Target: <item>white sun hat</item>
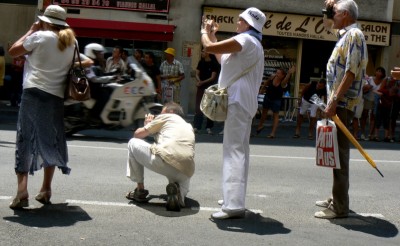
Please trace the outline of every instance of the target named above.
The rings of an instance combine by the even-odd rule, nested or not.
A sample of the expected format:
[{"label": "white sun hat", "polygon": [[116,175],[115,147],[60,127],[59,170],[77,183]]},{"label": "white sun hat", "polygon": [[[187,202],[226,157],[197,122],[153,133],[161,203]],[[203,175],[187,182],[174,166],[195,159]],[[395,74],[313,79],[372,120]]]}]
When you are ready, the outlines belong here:
[{"label": "white sun hat", "polygon": [[66,17],[67,17],[65,9],[57,5],[49,5],[42,16],[38,16],[39,19],[45,22],[50,23],[55,25],[64,26],[69,26],[66,22]]},{"label": "white sun hat", "polygon": [[248,23],[248,24],[257,30],[257,31],[262,32],[262,29],[266,21],[266,17],[265,14],[258,9],[254,7],[252,7],[247,9],[238,16],[242,18]]}]

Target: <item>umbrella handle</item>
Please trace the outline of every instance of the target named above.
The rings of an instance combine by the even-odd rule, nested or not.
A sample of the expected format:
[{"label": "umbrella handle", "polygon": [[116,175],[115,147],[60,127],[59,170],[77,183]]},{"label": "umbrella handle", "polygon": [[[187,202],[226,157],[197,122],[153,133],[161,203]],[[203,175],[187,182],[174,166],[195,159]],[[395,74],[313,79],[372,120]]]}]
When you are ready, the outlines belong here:
[{"label": "umbrella handle", "polygon": [[364,157],[372,167],[376,169],[382,177],[383,177],[382,173],[378,170],[376,165],[372,158],[371,157],[362,147],[359,143],[354,137],[348,130],[347,128],[338,117],[339,116],[336,115],[332,116],[332,119],[341,130],[346,136],[350,141],[359,151]]}]

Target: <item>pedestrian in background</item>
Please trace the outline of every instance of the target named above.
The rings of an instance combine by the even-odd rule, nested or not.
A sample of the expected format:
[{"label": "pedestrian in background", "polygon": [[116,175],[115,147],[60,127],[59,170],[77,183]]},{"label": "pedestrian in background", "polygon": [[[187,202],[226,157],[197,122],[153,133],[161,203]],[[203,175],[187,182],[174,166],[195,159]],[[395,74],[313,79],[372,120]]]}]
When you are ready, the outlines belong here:
[{"label": "pedestrian in background", "polygon": [[[360,101],[362,94],[362,81],[365,77],[368,58],[366,42],[363,33],[358,27],[356,22],[358,17],[358,5],[352,0],[339,0],[336,4],[334,0],[325,0],[326,8],[333,8],[333,20],[327,19],[324,14],[324,26],[329,30],[333,28],[332,32],[338,36],[338,41],[328,61],[327,68],[327,91],[328,101],[325,113],[328,118],[337,115],[344,125],[348,128],[354,115],[355,108]],[[333,169],[333,180],[332,195],[329,199],[315,202],[317,206],[324,207],[325,209],[315,213],[315,218],[328,219],[348,217],[349,211],[349,173],[350,143],[343,131],[337,128],[337,138],[339,149],[340,169]]]},{"label": "pedestrian in background", "polygon": [[[167,48],[164,52],[165,56],[165,60],[161,63],[160,68],[162,83],[162,89],[163,99],[162,97],[163,102],[168,101],[172,101],[179,104],[180,102],[180,96],[181,82],[185,77],[184,70],[183,66],[181,62],[175,59],[176,53],[175,48]],[[172,90],[172,99],[170,96],[171,91],[166,90]]]},{"label": "pedestrian in background", "polygon": [[302,91],[301,95],[301,99],[299,102],[299,111],[297,116],[297,120],[294,138],[300,138],[301,125],[303,121],[304,115],[306,115],[308,110],[310,114],[310,119],[308,131],[308,139],[311,140],[313,139],[313,132],[315,132],[317,117],[318,105],[314,104],[310,100],[313,95],[316,95],[324,101],[325,101],[326,97],[326,79],[321,79],[318,81],[313,81],[308,84]]},{"label": "pedestrian in background", "polygon": [[144,59],[143,67],[146,72],[150,77],[152,80],[154,84],[155,89],[157,93],[157,95],[155,98],[155,102],[161,102],[162,95],[161,82],[161,73],[158,66],[155,63],[155,56],[153,52],[145,52]]},{"label": "pedestrian in background", "polygon": [[[386,70],[382,67],[378,67],[375,71],[375,76],[367,78],[366,83],[363,87],[363,91],[364,105],[362,114],[360,122],[361,133],[360,140],[373,140],[375,133],[375,119],[377,108],[376,101],[375,97],[379,97],[376,93],[381,83],[386,76]],[[367,137],[365,136],[367,121],[369,124],[369,129]]]},{"label": "pedestrian in background", "polygon": [[266,87],[266,93],[263,100],[263,107],[261,116],[256,132],[257,136],[264,128],[264,123],[267,117],[268,111],[271,110],[273,114],[272,127],[272,132],[266,137],[271,139],[275,138],[276,131],[278,127],[279,123],[279,114],[281,106],[283,95],[285,91],[287,91],[288,84],[290,80],[291,76],[295,71],[295,66],[292,66],[287,72],[282,68],[277,68],[276,73],[271,75],[264,84],[264,87]]},{"label": "pedestrian in background", "polygon": [[5,71],[5,57],[4,59],[5,54],[4,47],[0,45],[0,87],[4,85]]},{"label": "pedestrian in background", "polygon": [[[218,76],[220,70],[220,66],[214,55],[209,54],[203,50],[201,53],[201,59],[197,65],[196,74],[196,88],[197,86],[195,109],[194,123],[194,128],[195,134],[201,129],[203,121],[204,115],[200,109],[200,105],[205,89],[217,82]],[[214,126],[214,122],[208,118],[206,120],[206,130],[208,134],[212,134],[211,128]]]},{"label": "pedestrian in background", "polygon": [[24,73],[23,93],[17,123],[16,158],[15,169],[18,185],[17,193],[10,206],[13,210],[29,206],[28,197],[28,173],[33,175],[35,171],[44,168],[44,173],[42,186],[35,199],[44,204],[49,203],[52,192],[51,185],[56,166],[61,170],[63,174],[69,174],[71,169],[67,167],[68,159],[63,117],[64,107],[64,94],[66,77],[73,60],[75,36],[73,31],[66,22],[66,11],[58,5],[49,5],[42,16],[38,16],[39,20],[32,25],[29,31],[13,44],[8,53],[14,58],[26,54],[26,61]]},{"label": "pedestrian in background", "polygon": [[221,211],[212,214],[212,218],[217,219],[226,219],[234,217],[245,217],[245,201],[249,164],[249,143],[252,119],[256,113],[258,106],[257,97],[262,80],[264,68],[264,56],[263,47],[261,43],[262,37],[262,29],[266,21],[266,16],[258,9],[253,7],[247,9],[239,15],[236,30],[238,34],[231,38],[218,42],[215,35],[218,30],[218,25],[214,20],[210,20],[203,18],[201,33],[201,39],[205,52],[214,54],[221,65],[221,72],[219,78],[219,86],[223,88],[227,87],[228,93],[228,108],[227,117],[224,124],[223,151],[223,168],[222,181],[223,199]]},{"label": "pedestrian in background", "polygon": [[115,46],[112,53],[112,56],[107,58],[106,62],[105,71],[107,73],[114,73],[120,75],[121,75],[125,74],[126,70],[126,65],[122,57],[123,48],[120,46]]},{"label": "pedestrian in background", "polygon": [[17,106],[20,104],[22,91],[23,76],[25,60],[25,56],[22,55],[17,57],[13,58],[11,69],[11,75],[10,96],[10,106]]}]

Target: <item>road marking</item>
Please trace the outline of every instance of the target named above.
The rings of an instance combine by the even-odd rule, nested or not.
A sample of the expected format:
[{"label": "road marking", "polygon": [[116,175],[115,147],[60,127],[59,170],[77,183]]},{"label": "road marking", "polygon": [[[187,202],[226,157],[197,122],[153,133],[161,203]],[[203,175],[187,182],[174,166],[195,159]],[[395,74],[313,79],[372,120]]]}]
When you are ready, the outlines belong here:
[{"label": "road marking", "polygon": [[[310,157],[290,156],[280,156],[262,155],[250,155],[250,157],[262,158],[266,158],[285,159],[296,159],[311,160],[315,160],[315,157]],[[104,147],[95,146],[77,145],[68,145],[68,147],[76,148],[80,148],[99,149],[114,150],[123,151],[127,151],[127,148]],[[400,160],[375,160],[376,163],[400,163]],[[364,159],[350,159],[350,161],[357,162],[366,162],[366,160]]]},{"label": "road marking", "polygon": [[[74,200],[68,199],[66,201],[67,203],[76,204],[92,205],[97,206],[109,206],[128,207],[138,207],[134,204],[130,203],[108,202],[96,201]],[[371,217],[378,218],[382,219],[385,218],[382,214],[376,213],[349,213],[349,217]],[[189,209],[196,211],[209,211],[213,212],[216,211],[220,211],[220,208],[206,207],[192,207]],[[254,209],[249,209],[250,212],[262,214],[263,212],[262,210]],[[8,200],[13,198],[10,196],[0,196],[0,200]]]},{"label": "road marking", "polygon": [[[66,200],[67,203],[78,204],[90,205],[99,206],[113,206],[128,207],[132,206],[134,207],[138,207],[134,204],[128,203],[108,202],[94,201],[74,200],[68,200],[70,199]],[[220,211],[220,208],[204,207],[192,207],[189,209],[196,211]],[[263,213],[263,211],[262,210],[252,209],[248,209],[251,211],[255,213]]]},{"label": "road marking", "polygon": [[[315,157],[308,157],[290,156],[278,156],[260,155],[250,155],[250,157],[267,158],[284,159],[296,159],[311,160],[315,160]],[[375,160],[375,162],[395,163],[400,163],[400,160],[397,161],[393,160]],[[366,162],[366,160],[364,159],[350,159],[350,161],[359,162]]]},{"label": "road marking", "polygon": [[105,147],[93,146],[77,145],[68,145],[68,147],[84,148],[100,149],[115,150],[120,150],[127,151],[127,148],[121,148]]},{"label": "road marking", "polygon": [[80,204],[90,205],[105,206],[118,206],[123,207],[136,206],[136,205],[131,203],[127,203],[109,202],[93,201],[75,200],[71,200],[67,199],[66,201],[67,203]]}]

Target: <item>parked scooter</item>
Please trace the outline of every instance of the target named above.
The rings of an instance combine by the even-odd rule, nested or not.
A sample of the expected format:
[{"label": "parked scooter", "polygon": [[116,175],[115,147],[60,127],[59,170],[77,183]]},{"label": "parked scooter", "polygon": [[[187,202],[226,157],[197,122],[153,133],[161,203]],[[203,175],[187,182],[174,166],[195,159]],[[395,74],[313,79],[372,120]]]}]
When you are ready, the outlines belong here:
[{"label": "parked scooter", "polygon": [[135,72],[135,78],[125,75],[109,81],[102,86],[108,88],[113,92],[101,112],[99,117],[94,117],[91,111],[95,103],[94,98],[83,102],[69,101],[65,101],[65,114],[64,119],[66,136],[71,136],[79,131],[87,129],[119,129],[130,126],[134,128],[143,126],[144,116],[148,113],[157,115],[161,112],[163,105],[155,102],[156,93],[154,85],[151,78],[142,70],[132,64],[131,67]]}]

